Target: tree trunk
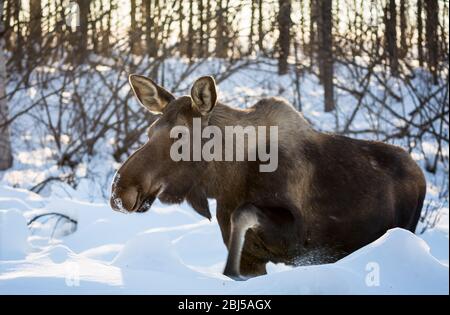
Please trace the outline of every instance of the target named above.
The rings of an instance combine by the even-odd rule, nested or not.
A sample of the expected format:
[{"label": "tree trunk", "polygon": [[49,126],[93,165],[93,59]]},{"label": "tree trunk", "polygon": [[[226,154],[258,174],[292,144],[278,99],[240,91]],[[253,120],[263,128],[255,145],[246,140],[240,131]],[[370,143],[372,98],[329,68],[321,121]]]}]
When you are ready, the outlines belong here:
[{"label": "tree trunk", "polygon": [[311,68],[315,63],[315,55],[317,47],[317,35],[316,28],[318,23],[317,22],[319,18],[319,10],[320,4],[319,0],[311,0],[309,1],[310,9],[310,22],[309,29],[310,27],[309,36],[309,45],[308,54],[310,58],[310,62]]},{"label": "tree trunk", "polygon": [[225,11],[222,5],[224,1],[220,0],[217,2],[216,15],[216,49],[215,53],[218,58],[227,58],[228,54],[228,41],[226,37],[226,22]]},{"label": "tree trunk", "polygon": [[334,74],[333,67],[333,51],[332,28],[333,23],[332,20],[332,0],[320,0],[320,14],[318,23],[319,29],[319,66],[321,82],[324,86],[324,94],[325,112],[329,112],[335,109],[334,98],[334,91],[333,78]]},{"label": "tree trunk", "polygon": [[107,13],[106,20],[106,28],[102,35],[102,39],[101,43],[102,47],[101,49],[104,56],[110,56],[110,41],[111,29],[112,9],[113,5],[114,7],[114,2],[110,0],[110,6]]},{"label": "tree trunk", "polygon": [[204,9],[203,0],[199,0],[197,1],[198,5],[198,13],[199,19],[198,24],[199,22],[198,29],[198,39],[197,43],[198,47],[198,54],[197,52],[198,57],[203,58],[205,54],[205,39],[204,28],[205,24],[204,17]]},{"label": "tree trunk", "polygon": [[136,43],[137,39],[137,32],[136,11],[136,0],[131,0],[130,3],[130,23],[129,42],[130,50],[132,54],[136,54],[137,52],[137,47]]},{"label": "tree trunk", "polygon": [[33,59],[37,56],[40,51],[40,47],[42,46],[42,15],[41,0],[30,0],[30,11],[29,34],[29,38],[27,39],[28,49],[29,58]]},{"label": "tree trunk", "polygon": [[397,76],[398,74],[398,56],[397,41],[396,16],[397,16],[395,0],[389,0],[385,11],[386,42],[385,44],[389,62],[390,67],[392,75]]},{"label": "tree trunk", "polygon": [[152,16],[153,24],[153,50],[151,56],[153,57],[157,57],[159,49],[160,41],[162,37],[162,25],[160,25],[161,21],[162,21],[161,14],[161,4],[159,0],[154,0],[153,17]]},{"label": "tree trunk", "polygon": [[248,46],[247,55],[251,55],[253,51],[253,39],[255,31],[254,28],[254,24],[256,12],[256,1],[251,0],[251,7],[250,26],[250,30],[248,42]]},{"label": "tree trunk", "polygon": [[188,36],[186,50],[187,57],[191,60],[193,57],[193,53],[194,35],[193,16],[193,0],[189,0],[189,12],[188,31]]},{"label": "tree trunk", "polygon": [[11,40],[12,38],[13,17],[14,9],[14,2],[16,1],[9,1],[7,4],[6,13],[3,15],[5,16],[4,21],[5,21],[4,26],[5,33],[4,35],[5,45],[5,49],[11,51],[13,46],[11,45],[13,44]]},{"label": "tree trunk", "polygon": [[305,23],[305,18],[304,1],[302,0],[300,0],[300,26],[301,44],[301,49],[302,47],[304,54],[305,52],[306,42],[305,37],[306,39]]},{"label": "tree trunk", "polygon": [[400,0],[400,48],[401,46],[400,52],[400,56],[398,56],[402,59],[406,57],[408,51],[407,36],[407,6],[405,0]]},{"label": "tree trunk", "polygon": [[437,84],[438,76],[439,48],[439,42],[438,34],[437,30],[439,22],[438,17],[439,8],[437,0],[425,0],[426,22],[426,37],[427,55],[427,59],[428,67],[433,76],[435,84]]},{"label": "tree trunk", "polygon": [[67,39],[67,34],[68,28],[66,24],[66,9],[64,0],[58,0],[56,5],[56,9],[58,13],[57,16],[57,21],[55,26],[56,40],[56,47],[53,58],[56,60],[63,57],[66,46],[65,44]]},{"label": "tree trunk", "polygon": [[145,19],[145,36],[146,48],[147,52],[150,57],[156,57],[157,53],[156,35],[154,19],[155,14],[154,13],[155,7],[152,8],[152,0],[143,0]]},{"label": "tree trunk", "polygon": [[90,9],[91,0],[78,0],[77,2],[79,6],[79,21],[80,25],[77,28],[76,37],[76,41],[72,44],[76,47],[77,61],[79,63],[83,63],[87,57],[88,41],[88,28]]},{"label": "tree trunk", "polygon": [[4,53],[5,45],[4,32],[3,17],[4,1],[0,1],[0,170],[5,170],[11,167],[13,162],[9,129],[9,124],[6,124],[8,117],[9,112],[8,107],[6,93],[6,62]]},{"label": "tree trunk", "polygon": [[102,7],[98,5],[102,2],[98,3],[97,1],[93,1],[92,4],[92,12],[97,15],[97,16],[95,16],[91,17],[90,21],[91,29],[90,40],[92,44],[92,48],[93,52],[97,54],[100,53],[100,40],[102,32],[102,20],[97,17],[103,15],[102,8]]},{"label": "tree trunk", "polygon": [[279,0],[279,8],[278,19],[279,35],[278,44],[279,48],[278,69],[278,74],[282,75],[288,73],[288,60],[290,48],[290,34],[291,20],[290,16],[291,12],[291,0]]},{"label": "tree trunk", "polygon": [[20,19],[20,5],[19,0],[12,0],[7,3],[11,5],[12,15],[14,22],[13,31],[16,36],[15,43],[11,42],[12,50],[13,53],[12,58],[18,71],[22,71],[22,66],[24,41],[23,36],[21,32],[22,26]]},{"label": "tree trunk", "polygon": [[419,64],[422,68],[424,63],[423,48],[423,20],[422,16],[423,8],[423,2],[422,0],[418,0],[417,3],[417,23],[418,41],[417,46],[418,50],[418,54]]},{"label": "tree trunk", "polygon": [[205,52],[208,57],[209,54],[209,48],[211,32],[211,9],[211,2],[209,1],[207,1],[206,14],[206,29],[205,48]]},{"label": "tree trunk", "polygon": [[264,41],[263,20],[263,0],[259,0],[258,3],[258,47],[260,51],[261,54],[264,54],[263,39]]},{"label": "tree trunk", "polygon": [[449,19],[449,15],[448,17],[449,12],[448,1],[444,1],[443,4],[442,10],[439,10],[439,12],[442,12],[442,18],[443,22],[441,23],[440,24],[440,31],[441,37],[440,44],[441,42],[440,49],[440,57],[443,58],[447,58],[448,60],[448,53],[449,45],[448,40],[449,24],[448,26]]},{"label": "tree trunk", "polygon": [[180,55],[185,55],[186,53],[185,41],[184,37],[183,24],[184,20],[183,5],[183,0],[179,0],[178,16],[179,18],[179,51]]}]

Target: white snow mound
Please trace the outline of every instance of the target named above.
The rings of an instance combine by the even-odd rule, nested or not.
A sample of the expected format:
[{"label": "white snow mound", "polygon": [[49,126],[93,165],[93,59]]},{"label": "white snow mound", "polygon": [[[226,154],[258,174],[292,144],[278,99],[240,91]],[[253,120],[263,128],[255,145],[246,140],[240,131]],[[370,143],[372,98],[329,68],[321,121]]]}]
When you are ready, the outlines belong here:
[{"label": "white snow mound", "polygon": [[[0,294],[216,294],[449,294],[448,241],[448,208],[442,208],[442,216],[436,227],[419,236],[403,229],[392,229],[380,238],[334,264],[294,267],[268,264],[269,274],[244,281],[234,281],[222,275],[227,253],[216,218],[210,221],[199,216],[186,204],[168,206],[157,202],[151,210],[144,214],[126,215],[113,211],[105,203],[91,203],[58,197],[38,198],[34,195],[0,186],[0,201],[4,210],[0,210]],[[29,231],[26,221],[43,212],[61,212],[77,220],[77,228],[70,236],[59,233],[44,233],[48,227],[52,231],[55,223],[44,223],[47,217],[40,219]],[[215,201],[210,201],[211,213],[215,216]]]},{"label": "white snow mound", "polygon": [[0,260],[10,260],[23,259],[29,250],[28,237],[29,233],[26,219],[20,211],[15,209],[9,210],[0,210]]},{"label": "white snow mound", "polygon": [[238,293],[246,293],[252,290],[256,290],[260,293],[271,294],[418,294],[449,294],[448,267],[440,262],[431,255],[427,244],[421,239],[412,233],[403,229],[397,228],[388,231],[384,236],[341,260],[333,264],[314,266],[297,267],[289,271],[274,274],[250,280]]}]

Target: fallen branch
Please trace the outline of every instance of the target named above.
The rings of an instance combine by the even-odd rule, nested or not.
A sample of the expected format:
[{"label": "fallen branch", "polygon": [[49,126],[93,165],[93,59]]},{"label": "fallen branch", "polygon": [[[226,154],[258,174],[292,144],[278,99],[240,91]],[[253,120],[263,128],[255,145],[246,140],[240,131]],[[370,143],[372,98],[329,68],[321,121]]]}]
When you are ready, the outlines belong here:
[{"label": "fallen branch", "polygon": [[60,220],[61,218],[65,219],[74,224],[77,225],[78,223],[77,221],[64,214],[53,212],[49,212],[51,213],[46,213],[38,215],[31,219],[27,224],[29,226],[34,222],[39,219],[43,217],[50,216],[58,216]]}]

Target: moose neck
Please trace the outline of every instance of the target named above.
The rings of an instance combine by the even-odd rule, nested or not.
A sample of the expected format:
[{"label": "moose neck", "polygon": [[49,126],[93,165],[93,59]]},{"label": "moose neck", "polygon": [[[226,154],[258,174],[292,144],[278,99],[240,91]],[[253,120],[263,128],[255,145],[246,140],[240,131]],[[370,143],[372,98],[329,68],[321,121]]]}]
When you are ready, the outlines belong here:
[{"label": "moose neck", "polygon": [[[204,190],[209,198],[221,199],[226,198],[227,193],[234,194],[239,190],[246,177],[245,171],[242,167],[243,162],[217,161],[206,162],[205,171],[201,181],[203,185]],[[225,126],[234,126],[243,124],[248,111],[240,109],[232,108],[226,105],[219,103],[217,103],[209,119],[209,125],[219,127],[222,132],[222,135],[225,135]]]},{"label": "moose neck", "polygon": [[[298,143],[304,141],[314,138],[317,134],[300,114],[296,115],[289,107],[284,114],[275,103],[274,110],[278,116],[274,118],[277,115],[268,115],[267,112],[258,111],[255,106],[247,109],[241,109],[233,108],[223,104],[218,103],[213,110],[209,119],[209,125],[218,127],[224,136],[226,132],[224,127],[231,126],[252,126],[257,127],[258,125],[267,126],[276,125],[278,128],[278,133],[279,141],[278,146],[280,150],[284,150],[286,154],[290,154],[289,147],[293,145],[292,142]],[[249,176],[254,176],[254,170],[247,161],[212,161],[206,162],[205,173],[201,181],[204,190],[209,198],[232,200],[239,199],[240,194],[245,194],[247,183]],[[287,136],[292,137],[296,141],[288,141]]]}]

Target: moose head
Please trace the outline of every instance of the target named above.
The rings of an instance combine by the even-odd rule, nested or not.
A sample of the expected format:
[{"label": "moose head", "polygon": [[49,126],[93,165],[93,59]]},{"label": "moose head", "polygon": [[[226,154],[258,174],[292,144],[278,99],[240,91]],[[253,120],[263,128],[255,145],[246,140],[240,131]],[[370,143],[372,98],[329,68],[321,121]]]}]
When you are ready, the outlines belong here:
[{"label": "moose head", "polygon": [[125,161],[117,172],[113,181],[110,203],[114,210],[130,213],[135,212],[143,212],[148,211],[156,198],[165,203],[178,203],[187,200],[196,211],[204,217],[211,218],[205,193],[199,185],[199,180],[205,171],[204,161],[177,161],[171,158],[170,149],[177,139],[171,132],[174,127],[182,126],[192,131],[194,118],[200,119],[202,125],[207,125],[210,114],[217,102],[216,84],[212,77],[204,76],[195,81],[189,96],[176,97],[147,77],[139,75],[129,75],[129,82],[139,103],[147,110],[158,116],[148,129],[148,141]]}]

